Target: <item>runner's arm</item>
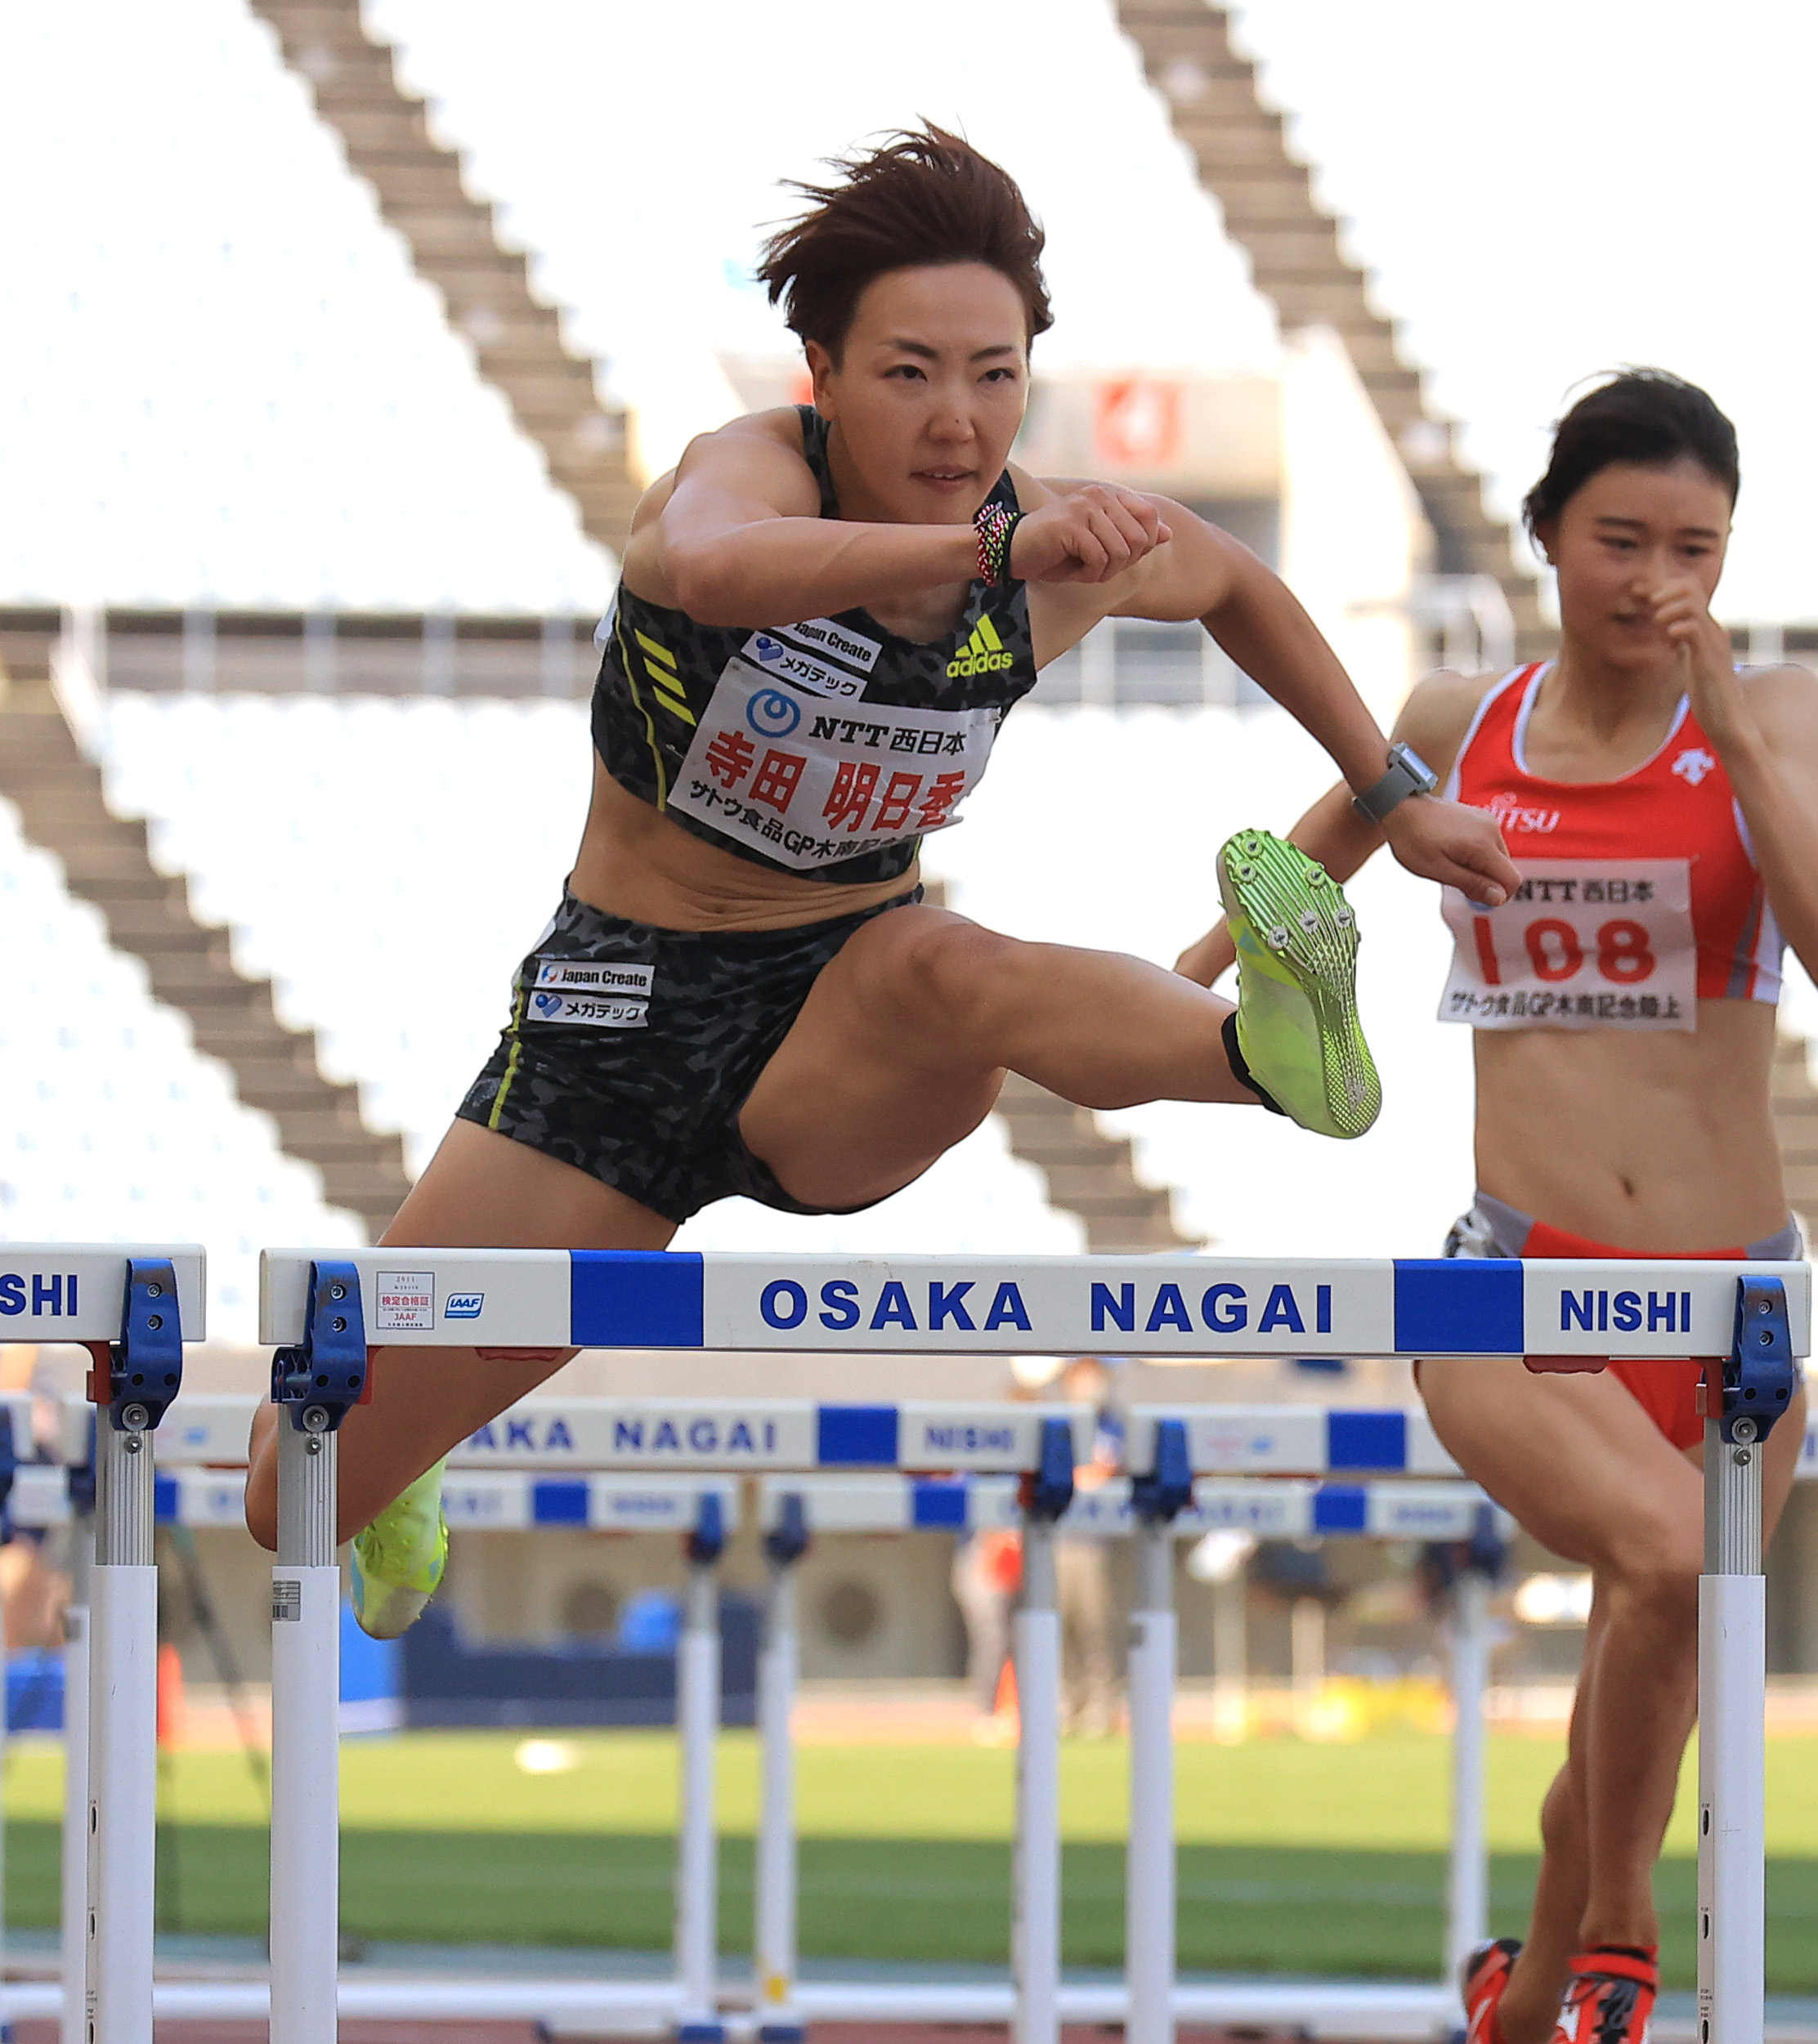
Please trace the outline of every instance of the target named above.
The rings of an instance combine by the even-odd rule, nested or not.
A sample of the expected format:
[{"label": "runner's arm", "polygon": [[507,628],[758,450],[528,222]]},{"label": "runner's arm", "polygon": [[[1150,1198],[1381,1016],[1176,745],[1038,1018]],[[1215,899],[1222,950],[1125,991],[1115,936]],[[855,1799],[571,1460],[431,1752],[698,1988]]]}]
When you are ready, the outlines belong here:
[{"label": "runner's arm", "polygon": [[743,418],[692,441],[674,474],[653,486],[639,508],[623,561],[627,586],[646,600],[682,611],[701,624],[726,626],[782,624],[904,597],[970,578],[976,563],[976,539],[971,526],[872,524],[821,518],[818,485],[799,450],[785,444],[776,422],[800,432],[793,412]]},{"label": "runner's arm", "polygon": [[[1178,505],[1153,499],[1174,536],[1134,568],[1113,608],[1117,615],[1180,620],[1196,616],[1223,650],[1325,748],[1354,794],[1373,786],[1386,769],[1388,742],[1330,646],[1287,587],[1246,547]],[[1472,901],[1498,906],[1518,882],[1497,826],[1489,817],[1435,797],[1401,803],[1390,815],[1381,836],[1400,863],[1421,876],[1458,887]]]},{"label": "runner's arm", "polygon": [[1818,977],[1818,676],[1793,664],[1739,675],[1726,629],[1711,616],[1707,594],[1692,578],[1675,575],[1653,589],[1650,598],[1656,620],[1677,650],[1681,680],[1699,726],[1722,760],[1747,827],[1748,839],[1780,931],[1808,973]]},{"label": "runner's arm", "polygon": [[[1444,670],[1425,678],[1412,691],[1395,723],[1392,738],[1408,744],[1445,780],[1479,701],[1494,677],[1466,678]],[[1316,860],[1341,883],[1352,877],[1386,841],[1385,831],[1360,817],[1352,806],[1350,788],[1341,782],[1319,798],[1287,832],[1288,840]],[[1210,988],[1235,963],[1235,952],[1222,917],[1208,933],[1182,952],[1174,970]]]},{"label": "runner's arm", "polygon": [[1705,727],[1719,751],[1746,824],[1750,845],[1780,931],[1808,974],[1818,979],[1818,677],[1801,667],[1784,667],[1752,678],[1737,691],[1745,708],[1746,725],[1719,740]]},{"label": "runner's arm", "polygon": [[[821,517],[818,485],[799,450],[799,423],[792,410],[744,418],[692,442],[674,475],[652,488],[640,508],[624,558],[627,585],[646,600],[681,610],[700,624],[723,626],[782,625],[858,606],[880,606],[938,588],[969,584],[978,571],[978,536],[969,518],[944,524],[873,523]],[[1016,528],[1011,562],[1017,576],[1043,583],[1105,584],[1127,572],[1168,536],[1166,526],[1146,497],[1110,485],[1090,485],[1072,495],[1038,492]]]}]

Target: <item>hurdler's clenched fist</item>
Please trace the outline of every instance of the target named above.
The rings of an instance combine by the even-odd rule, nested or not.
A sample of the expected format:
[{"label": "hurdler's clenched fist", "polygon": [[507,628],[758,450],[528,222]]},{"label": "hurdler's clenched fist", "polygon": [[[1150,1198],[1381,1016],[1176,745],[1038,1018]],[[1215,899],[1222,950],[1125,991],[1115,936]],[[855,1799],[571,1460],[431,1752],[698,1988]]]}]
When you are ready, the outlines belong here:
[{"label": "hurdler's clenched fist", "polygon": [[1008,570],[1015,579],[1037,583],[1096,584],[1111,580],[1140,561],[1172,536],[1154,502],[1140,494],[1110,485],[1091,483],[1067,492],[1019,519],[1012,538]]}]

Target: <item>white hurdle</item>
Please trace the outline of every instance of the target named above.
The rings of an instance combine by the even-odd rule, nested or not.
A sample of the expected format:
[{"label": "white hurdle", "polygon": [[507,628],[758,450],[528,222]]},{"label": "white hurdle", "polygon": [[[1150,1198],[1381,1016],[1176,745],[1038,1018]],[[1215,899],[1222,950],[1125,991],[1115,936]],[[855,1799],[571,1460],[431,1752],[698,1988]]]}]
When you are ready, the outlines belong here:
[{"label": "white hurdle", "polygon": [[[1175,1977],[1173,1736],[1173,1543],[1237,1527],[1264,1537],[1470,1539],[1483,1534],[1486,1501],[1474,1485],[1437,1481],[1355,1483],[1193,1477],[1184,1465],[1188,1420],[1138,1407],[1138,1436],[1155,1440],[1163,1478],[1120,1478],[1076,1496],[1055,1527],[1063,1535],[1135,1538],[1139,1544],[1138,1590],[1128,1667],[1131,1791],[1124,1993],[1091,1989],[1096,2019],[1122,2020],[1131,2039],[1171,2039],[1181,2016],[1220,2024],[1247,2020],[1243,1991],[1219,1987],[1178,1989]],[[989,1476],[942,1479],[825,1474],[764,1477],[759,1484],[759,1520],[799,1555],[814,1532],[974,1529],[1027,1523],[1017,1482]],[[774,1970],[785,1948],[793,1961],[795,1842],[792,1807],[781,1793],[763,1798],[756,1854],[758,1921],[775,1922],[755,1971],[761,2035],[781,2026],[772,2011],[786,2010],[795,2035],[804,2018],[888,2017],[894,1998],[929,1993],[906,1984],[868,1987],[858,2007],[851,1988],[803,1987]],[[1052,1742],[1023,1778],[1050,1783],[1049,1809],[1037,1813],[1019,1802],[1018,1818],[1047,1836],[1058,1799],[1058,1737],[1045,1713],[1032,1728],[1023,1702],[1023,1738]],[[942,2019],[989,2021],[999,2014],[991,1989],[945,1990]],[[1253,1429],[1278,1420],[1297,1434],[1326,1416],[1301,1407],[1258,1409]],[[762,1764],[769,1777],[772,1738],[786,1743],[787,1697],[772,1695]],[[793,1600],[774,1606],[778,1665],[794,1661]],[[1450,1996],[1446,1985],[1417,1996],[1413,2020],[1439,2023]],[[1458,1716],[1480,1724],[1485,1700],[1481,1685],[1454,1694]],[[1058,1986],[1058,1959],[1053,1993],[1061,2019],[1081,2019],[1079,1991]],[[1015,1878],[1018,1917],[1029,1916],[1030,1863],[1019,1856]],[[1342,1424],[1364,1418],[1401,1421],[1404,1416],[1342,1414]],[[1318,1988],[1304,1991],[1303,2017],[1323,1997]],[[1463,1849],[1482,1855],[1480,1823]],[[1447,1950],[1460,1942],[1459,1925],[1448,1922]],[[1479,1652],[1468,1664],[1481,1671],[1488,1655]],[[1454,1869],[1449,1891],[1463,1887]],[[1511,1524],[1497,1514],[1492,1531]]]},{"label": "white hurdle", "polygon": [[[822,1453],[1014,1465],[1038,1458],[1045,1436],[1060,1428],[1055,1463],[1063,1474],[1091,1428],[1084,1407],[1009,1414],[1001,1404],[852,1408],[777,1399],[638,1401],[537,1397],[512,1408],[454,1452],[443,1505],[454,1530],[526,1530],[540,1527],[676,1532],[709,1569],[713,1536],[737,1525],[739,1477],[712,1468],[776,1467]],[[1166,1442],[1193,1440],[1214,1468],[1150,1512],[1171,1541],[1235,1527],[1259,1537],[1468,1538],[1477,1528],[1483,1501],[1473,1487],[1432,1480],[1453,1470],[1421,1412],[1265,1407],[1184,1415],[1138,1407],[1134,1438],[1166,1467]],[[809,1532],[952,1531],[1023,1523],[1022,1482],[1009,1472],[932,1478],[876,1469],[863,1474],[769,1474],[759,1478],[759,1523],[773,1580],[759,1682],[763,1799],[757,1846],[755,2025],[779,2041],[799,2033],[801,2022],[888,2013],[891,1993],[940,1993],[947,2019],[993,2020],[999,1990],[795,1987],[795,1831],[788,1725],[796,1655],[792,1572]],[[708,1966],[716,1903],[710,1787],[715,1711],[683,1710],[684,1801],[678,1848],[674,1975],[596,1988],[619,2011],[692,2028],[719,2021]],[[242,1518],[244,1478],[218,1465],[244,1443],[255,1401],[242,1395],[186,1396],[168,1418],[154,1507],[159,1523],[235,1527]],[[1076,1536],[1143,1537],[1145,1479],[1122,1477],[1073,1496],[1057,1529]],[[1130,1888],[1139,1897],[1172,1888],[1171,1792],[1162,1791],[1131,1826]],[[1171,2006],[1171,1912],[1131,1939],[1127,1999],[1154,2011]],[[41,1465],[20,1471],[12,1501],[20,1523],[65,1525],[72,1504],[64,1469]],[[1171,1781],[1171,1737],[1166,1711],[1138,1711],[1130,1751],[1134,1784]],[[190,2015],[257,2016],[266,2006],[262,1988],[160,1989],[160,2013],[177,1994]],[[1245,2021],[1252,2011],[1228,1986],[1176,1991],[1171,2010],[1206,2022]],[[1417,2026],[1444,2012],[1447,1988],[1404,1990],[1394,2009],[1380,1994],[1373,2013]],[[1059,1988],[1062,2017],[1126,2015],[1117,1990]],[[1368,1484],[1229,1474],[1281,1465],[1284,1454],[1337,1478],[1372,1473]],[[63,1412],[62,1452],[73,1460],[87,1455],[89,1408],[70,1402]],[[557,2012],[549,1983],[524,1983],[514,2012],[544,2018]],[[1333,1988],[1306,1988],[1301,2016],[1337,2019]],[[424,2015],[435,1997],[412,2004],[402,1984],[387,1991],[390,2013]],[[343,2015],[366,2010],[373,1987],[342,1988]],[[1457,1697],[1466,1732],[1482,1714],[1481,1689]],[[1481,1854],[1481,1826],[1458,1832],[1453,1849]],[[696,1631],[711,1602],[696,1599]]]},{"label": "white hurdle", "polygon": [[[1708,1557],[1700,1596],[1704,1723],[1699,1930],[1701,2044],[1761,2044],[1764,2021],[1762,1783],[1764,1675],[1759,1442],[1791,1398],[1798,1357],[1809,1352],[1810,1273],[1805,1265],[1655,1260],[1262,1262],[1192,1257],[1045,1259],[789,1259],[649,1253],[411,1250],[320,1255],[305,1250],[266,1251],[262,1268],[261,1339],[281,1346],[273,1389],[300,1424],[280,1430],[280,1524],[293,1529],[274,1573],[274,1612],[293,1627],[280,1678],[295,1689],[274,1745],[274,1772],[292,1777],[274,1807],[273,2044],[332,2044],[334,2016],[335,1773],[316,1732],[334,1723],[338,1608],[304,1591],[305,1571],[333,1571],[333,1430],[365,1383],[365,1344],[995,1354],[1090,1353],[1134,1336],[1154,1355],[1700,1357],[1722,1365],[1707,1437]],[[1059,2006],[1046,1976],[1058,1952],[1042,1869],[1058,1840],[1025,1839],[1035,1896],[1019,1927],[1018,2044],[1059,2044]],[[1039,1535],[1019,1648],[1046,1670]],[[879,1423],[851,1428],[845,1465],[889,1466]],[[280,1884],[296,1921],[279,1925]],[[840,1466],[840,1455],[817,1452],[813,1466]]]},{"label": "white hurdle", "polygon": [[723,1550],[723,1536],[718,1499],[710,1492],[701,1497],[699,1518],[687,1538],[687,1584],[677,1668],[677,1723],[682,1761],[680,1821],[677,1855],[676,1969],[681,2004],[674,2032],[680,2044],[720,2044],[725,2034],[718,2012],[718,1894],[714,1805],[715,1737],[719,1724],[721,1674],[717,1563]]},{"label": "white hurdle", "polygon": [[[0,1247],[0,1326],[38,1342],[76,1342],[90,1350],[89,1398],[95,1409],[94,1564],[89,1573],[91,1629],[86,1697],[75,1707],[87,1734],[79,1853],[67,1854],[73,1826],[65,1820],[65,1907],[76,1906],[84,1932],[81,1990],[84,2044],[152,2044],[157,1619],[156,1572],[153,1559],[154,1433],[181,1388],[184,1343],[203,1336],[205,1295],[203,1251],[191,1246],[15,1244]],[[64,1974],[65,2035],[76,1983],[73,1964]]]}]

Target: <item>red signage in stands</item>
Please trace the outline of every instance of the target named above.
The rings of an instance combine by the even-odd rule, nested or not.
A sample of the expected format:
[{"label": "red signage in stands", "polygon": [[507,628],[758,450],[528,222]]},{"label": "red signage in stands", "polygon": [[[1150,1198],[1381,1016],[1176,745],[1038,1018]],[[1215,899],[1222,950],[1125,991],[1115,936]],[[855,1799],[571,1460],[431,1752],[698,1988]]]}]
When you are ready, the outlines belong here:
[{"label": "red signage in stands", "polygon": [[1171,467],[1180,456],[1182,432],[1180,386],[1176,382],[1135,378],[1109,382],[1098,386],[1095,411],[1095,445],[1099,458],[1112,465],[1136,469]]}]

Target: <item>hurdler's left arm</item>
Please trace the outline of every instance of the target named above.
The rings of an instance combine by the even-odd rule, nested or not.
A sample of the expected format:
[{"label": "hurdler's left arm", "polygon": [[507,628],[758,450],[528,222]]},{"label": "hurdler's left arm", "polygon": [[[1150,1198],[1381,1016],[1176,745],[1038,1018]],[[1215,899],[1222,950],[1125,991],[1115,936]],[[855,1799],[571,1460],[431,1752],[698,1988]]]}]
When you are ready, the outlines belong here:
[{"label": "hurdler's left arm", "polygon": [[[1180,621],[1196,618],[1225,652],[1324,747],[1355,794],[1377,783],[1387,768],[1387,740],[1329,645],[1286,584],[1240,543],[1180,507],[1160,499],[1173,536],[1133,570],[1131,592],[1117,605],[1117,615]],[[1422,876],[1459,887],[1474,901],[1496,906],[1519,882],[1495,823],[1483,813],[1431,798],[1404,800],[1390,815],[1383,834],[1399,862]]]},{"label": "hurdler's left arm", "polygon": [[1818,977],[1818,676],[1800,666],[1784,666],[1739,676],[1726,631],[1712,619],[1702,591],[1689,581],[1674,580],[1656,589],[1653,598],[1656,618],[1679,651],[1681,682],[1700,727],[1719,754],[1741,811],[1769,901],[1780,928],[1807,973]]},{"label": "hurdler's left arm", "polygon": [[1738,688],[1740,718],[1721,737],[1699,717],[1720,754],[1748,828],[1749,839],[1779,928],[1808,974],[1818,979],[1818,677],[1803,668],[1787,667],[1749,678]]}]

